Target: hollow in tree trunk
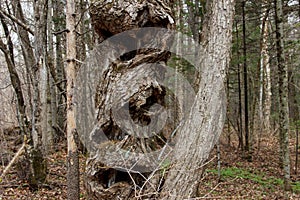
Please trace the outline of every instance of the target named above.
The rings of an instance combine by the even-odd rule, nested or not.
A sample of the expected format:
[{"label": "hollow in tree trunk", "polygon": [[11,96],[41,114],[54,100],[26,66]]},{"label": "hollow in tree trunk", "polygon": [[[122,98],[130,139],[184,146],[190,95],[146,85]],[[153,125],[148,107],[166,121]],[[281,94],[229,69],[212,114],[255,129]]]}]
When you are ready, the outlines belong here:
[{"label": "hollow in tree trunk", "polygon": [[[226,68],[229,62],[234,4],[233,0],[218,1],[214,0],[206,4],[207,10],[206,20],[203,27],[202,45],[198,46],[201,57],[195,67],[201,67],[201,79],[197,95],[189,97],[192,102],[191,112],[187,116],[186,120],[172,120],[182,118],[175,108],[180,107],[180,99],[173,94],[162,84],[162,80],[168,80],[168,68],[161,67],[170,57],[170,47],[174,37],[172,31],[175,25],[171,10],[172,2],[167,0],[133,1],[93,1],[90,10],[91,15],[95,29],[99,36],[102,47],[94,55],[94,64],[101,67],[95,101],[97,112],[97,123],[89,135],[90,143],[90,156],[87,162],[85,185],[90,199],[124,199],[128,198],[175,199],[182,199],[195,197],[203,166],[212,148],[217,141],[223,126],[226,105],[224,97],[225,89],[224,85]],[[147,133],[147,127],[154,123],[161,128],[156,132]],[[169,158],[164,148],[173,148],[173,156]],[[162,152],[151,157],[142,156],[157,151]],[[167,108],[169,116],[165,113],[162,108]],[[155,118],[157,113],[161,114],[161,118]],[[119,151],[123,153],[123,157],[118,155]],[[174,99],[170,103],[165,99]],[[159,124],[165,119],[165,124]],[[157,167],[153,167],[159,161]],[[101,140],[105,142],[96,142]]]}]

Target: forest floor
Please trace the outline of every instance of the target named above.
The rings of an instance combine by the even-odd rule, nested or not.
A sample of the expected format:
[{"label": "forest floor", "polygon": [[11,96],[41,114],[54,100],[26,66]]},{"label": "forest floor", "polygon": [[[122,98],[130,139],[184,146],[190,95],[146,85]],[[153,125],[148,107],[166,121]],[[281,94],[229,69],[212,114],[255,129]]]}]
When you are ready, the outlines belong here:
[{"label": "forest floor", "polygon": [[[252,161],[248,161],[240,150],[237,150],[236,143],[233,139],[230,146],[222,142],[220,146],[221,154],[221,162],[220,179],[218,176],[216,149],[212,152],[199,188],[199,199],[270,199],[300,199],[300,170],[298,170],[298,175],[295,175],[295,146],[293,141],[290,142],[290,147],[292,161],[291,168],[293,191],[286,193],[283,189],[282,173],[278,164],[278,144],[275,137],[265,137],[261,140],[259,150],[257,145],[253,148]],[[45,183],[39,190],[35,191],[30,190],[29,185],[22,178],[22,172],[19,165],[14,165],[0,183],[0,200],[4,200],[9,199],[13,200],[20,199],[32,200],[49,199],[66,199],[66,148],[64,144],[56,145],[56,151],[47,158],[49,174]],[[19,139],[15,133],[0,135],[0,146],[1,150],[0,155],[0,174],[2,174],[4,168],[21,145],[16,142]],[[82,154],[80,157],[81,199],[86,199],[86,195],[83,187],[83,173],[85,166],[85,158]]]}]

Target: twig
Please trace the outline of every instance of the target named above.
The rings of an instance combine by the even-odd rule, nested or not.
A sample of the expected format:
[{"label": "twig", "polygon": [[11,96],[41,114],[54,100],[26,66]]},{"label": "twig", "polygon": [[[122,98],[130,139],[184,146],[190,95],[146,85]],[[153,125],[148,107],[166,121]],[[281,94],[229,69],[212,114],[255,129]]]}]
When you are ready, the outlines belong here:
[{"label": "twig", "polygon": [[84,62],[80,60],[76,59],[73,59],[80,64],[84,64]]},{"label": "twig", "polygon": [[220,183],[218,183],[215,187],[206,194],[204,194],[206,195],[201,198],[207,198],[208,196],[209,195],[214,191],[220,186]]},{"label": "twig", "polygon": [[7,173],[11,167],[16,161],[18,158],[23,152],[25,148],[26,144],[25,139],[22,145],[18,151],[10,162],[6,167],[0,177],[0,182],[1,184],[2,180]]},{"label": "twig", "polygon": [[0,185],[1,188],[20,188],[29,187],[29,185],[27,184],[19,185],[21,184],[9,184],[7,185]]},{"label": "twig", "polygon": [[0,88],[0,90],[6,89],[7,88],[11,86],[11,84],[8,84],[8,85]]},{"label": "twig", "polygon": [[174,170],[170,169],[170,171],[185,172],[195,171],[200,169],[207,165],[217,158],[216,154],[215,156],[205,163],[200,166],[193,168],[195,169],[183,170]]},{"label": "twig", "polygon": [[48,174],[62,178],[66,179],[64,178],[67,178],[63,175],[58,174],[53,172],[51,172]]}]

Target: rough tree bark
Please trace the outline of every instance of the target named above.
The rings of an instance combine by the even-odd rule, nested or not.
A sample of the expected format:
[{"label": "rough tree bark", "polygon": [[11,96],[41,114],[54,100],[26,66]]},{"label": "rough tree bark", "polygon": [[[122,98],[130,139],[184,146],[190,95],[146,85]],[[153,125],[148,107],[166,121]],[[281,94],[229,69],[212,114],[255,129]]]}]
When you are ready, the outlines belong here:
[{"label": "rough tree bark", "polygon": [[[135,193],[132,190],[133,182],[141,188],[145,181],[139,173],[129,173],[106,166],[101,159],[101,154],[114,143],[121,144],[123,149],[128,149],[132,148],[136,152],[145,152],[161,148],[163,144],[159,138],[165,138],[168,133],[158,133],[160,137],[154,137],[153,141],[142,138],[137,138],[123,134],[121,128],[117,126],[117,120],[113,115],[112,111],[115,105],[122,108],[126,99],[129,101],[129,107],[132,119],[137,123],[147,125],[151,116],[149,108],[155,104],[163,105],[166,94],[166,89],[158,84],[164,75],[164,72],[154,70],[147,66],[147,63],[154,63],[165,62],[169,57],[169,53],[163,46],[171,40],[169,33],[158,33],[154,32],[142,37],[146,41],[148,36],[151,41],[157,42],[158,49],[149,49],[139,50],[137,45],[133,35],[130,42],[124,45],[138,51],[132,51],[125,54],[119,58],[112,58],[106,57],[101,60],[103,71],[97,92],[96,101],[98,111],[98,127],[103,130],[110,142],[102,144],[95,155],[91,155],[87,164],[86,175],[86,186],[90,199],[117,199],[117,197],[124,199],[134,197]],[[159,1],[152,0],[146,1],[135,0],[133,1],[93,1],[90,10],[93,24],[101,42],[109,37],[131,29],[143,27],[159,27],[171,30],[175,28],[174,20],[172,16],[172,12],[170,8],[171,2],[167,0]],[[135,94],[128,94],[126,86],[130,85]],[[142,79],[145,77],[151,77],[142,84],[135,80]],[[157,33],[160,41],[156,41],[151,38]],[[115,91],[119,91],[120,95],[116,98],[112,95]],[[91,137],[97,137],[97,131],[91,133]],[[153,74],[158,74],[158,78],[153,80]],[[118,85],[123,86],[123,90],[117,89]],[[115,63],[109,63],[110,60],[116,59]],[[173,122],[173,120],[169,120],[169,124]],[[111,148],[111,153],[115,150]]]},{"label": "rough tree bark", "polygon": [[[201,175],[201,168],[218,138],[222,128],[222,119],[225,114],[226,103],[220,100],[225,92],[225,88],[223,84],[225,80],[225,71],[229,62],[234,4],[233,0],[219,1],[215,0],[207,3],[207,14],[201,41],[203,42],[199,55],[203,55],[200,60],[201,70],[205,78],[201,82],[192,110],[187,120],[183,123],[175,122],[167,117],[164,128],[150,138],[133,137],[143,135],[137,128],[135,133],[130,133],[132,125],[125,122],[126,132],[119,125],[115,112],[122,117],[124,110],[128,106],[131,119],[138,124],[147,125],[152,121],[153,112],[150,108],[158,104],[166,106],[165,98],[168,93],[167,88],[159,84],[160,79],[164,79],[165,72],[161,71],[154,63],[162,63],[168,60],[170,53],[165,47],[174,38],[166,31],[154,31],[140,37],[140,41],[136,42],[138,32],[128,32],[126,39],[131,40],[124,46],[135,49],[118,57],[114,57],[114,53],[123,50],[113,49],[110,57],[106,57],[99,60],[102,64],[102,70],[96,96],[96,107],[98,111],[98,123],[91,133],[92,142],[100,138],[101,129],[108,139],[106,142],[96,145],[87,162],[86,175],[86,188],[90,199],[123,199],[138,198],[143,199],[148,198],[155,199],[183,199],[196,196],[197,185]],[[99,36],[101,42],[113,35],[129,30],[144,27],[160,27],[169,30],[174,29],[174,21],[170,7],[174,4],[169,0],[131,1],[108,1],[95,0],[89,8],[95,29]],[[151,160],[143,162],[137,162],[138,157],[130,157],[126,160],[129,164],[126,172],[107,165],[101,158],[105,158],[113,163],[118,163],[114,158],[120,147],[126,151],[133,150],[138,153],[145,153],[163,148],[165,141],[173,135],[173,130],[179,127],[176,134],[177,140],[174,152],[175,158],[173,166],[166,165],[164,170],[145,173],[139,173],[129,167],[135,163],[140,169],[151,164]],[[139,49],[139,45],[145,41],[156,43],[158,50],[151,47]],[[124,48],[121,41],[116,41],[117,45],[121,43],[120,48]],[[165,169],[171,168],[166,177]],[[179,113],[175,112],[170,114],[176,117]],[[219,113],[212,117],[210,113]],[[109,158],[104,156],[109,151]],[[131,89],[131,94],[126,90]],[[145,80],[141,83],[137,80]],[[118,105],[118,109],[113,107]]]},{"label": "rough tree bark", "polygon": [[[197,189],[201,175],[202,167],[208,157],[210,151],[216,143],[221,132],[220,128],[222,121],[220,118],[224,117],[226,104],[220,105],[220,98],[225,92],[225,71],[229,63],[232,37],[232,29],[234,12],[234,1],[230,0],[224,1],[214,1],[207,2],[207,12],[203,27],[202,44],[199,55],[201,55],[200,61],[201,75],[202,79],[199,88],[193,107],[192,107],[189,120],[178,130],[179,138],[174,150],[176,159],[174,164],[169,172],[165,181],[165,186],[162,190],[160,197],[164,199],[188,199],[196,196]],[[220,115],[212,114],[219,112]]]},{"label": "rough tree bark", "polygon": [[284,41],[283,36],[284,38],[283,21],[284,18],[283,13],[283,4],[282,0],[274,0],[275,9],[276,41],[276,51],[277,55],[276,56],[277,60],[278,72],[279,106],[279,134],[280,150],[280,154],[281,158],[280,159],[284,174],[284,190],[291,190],[290,175],[290,164],[289,141],[289,118],[288,95],[288,69],[285,61],[284,46]]},{"label": "rough tree bark", "polygon": [[46,22],[47,24],[48,2],[45,0],[35,1],[34,4],[35,28],[34,31],[35,36],[33,41],[35,64],[31,66],[32,70],[33,95],[32,120],[32,132],[33,148],[29,150],[29,155],[32,161],[31,163],[32,173],[32,184],[37,186],[44,182],[46,178],[47,172],[47,163],[45,157],[45,150],[43,144],[43,138],[45,138],[47,133],[47,128],[48,124],[47,119],[43,114],[47,114],[47,93],[46,95],[47,87],[47,59],[47,52],[46,48],[47,44],[47,29]]}]

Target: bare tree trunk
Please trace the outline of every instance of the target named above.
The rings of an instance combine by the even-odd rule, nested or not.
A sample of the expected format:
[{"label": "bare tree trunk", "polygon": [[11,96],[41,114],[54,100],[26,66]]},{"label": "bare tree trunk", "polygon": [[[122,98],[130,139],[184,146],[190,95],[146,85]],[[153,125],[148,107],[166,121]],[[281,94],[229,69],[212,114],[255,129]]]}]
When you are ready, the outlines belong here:
[{"label": "bare tree trunk", "polygon": [[247,1],[243,0],[242,4],[242,8],[243,26],[243,62],[244,86],[244,118],[245,136],[245,149],[248,154],[250,150],[249,125],[249,117],[248,98],[248,81],[247,56],[246,37],[246,29],[245,12],[245,8],[246,2]]},{"label": "bare tree trunk", "polygon": [[268,62],[264,64],[264,71],[265,95],[264,107],[263,111],[264,115],[264,127],[266,132],[269,133],[271,132],[271,114],[272,96],[271,77],[271,71],[269,63],[269,55],[267,52],[266,57],[266,61]]},{"label": "bare tree trunk", "polygon": [[296,85],[294,76],[293,69],[289,69],[288,76],[289,84],[288,82],[289,99],[289,103],[288,101],[289,107],[289,113],[291,122],[293,127],[295,131],[296,137],[295,151],[296,151],[295,165],[294,170],[295,168],[295,174],[297,174],[298,164],[298,154],[299,136],[299,108],[297,98],[297,93],[295,83]]},{"label": "bare tree trunk", "polygon": [[4,16],[0,13],[0,18],[3,29],[4,30],[7,41],[7,45],[6,46],[2,40],[0,40],[0,48],[1,50],[4,54],[8,70],[10,75],[10,79],[13,87],[16,94],[17,99],[17,103],[19,115],[18,121],[23,135],[28,134],[28,119],[26,113],[26,109],[24,97],[23,92],[21,85],[21,81],[17,72],[14,59],[14,49],[12,41],[9,33],[8,28],[4,20]]},{"label": "bare tree trunk", "polygon": [[[25,64],[27,74],[27,78],[28,84],[27,83],[28,89],[28,94],[30,109],[31,110],[33,109],[32,92],[33,94],[32,85],[32,81],[33,77],[32,68],[35,64],[35,61],[34,54],[31,42],[29,38],[29,34],[27,30],[26,30],[21,26],[17,24],[16,26],[17,30],[18,37],[20,41],[21,45],[22,53]],[[13,11],[15,15],[23,24],[27,24],[26,20],[25,19],[21,5],[19,0],[13,0]],[[30,112],[29,116],[32,117],[31,114]],[[32,136],[28,137],[31,138],[31,137]]]},{"label": "bare tree trunk", "polygon": [[295,173],[297,176],[298,172],[298,163],[299,149],[298,151],[299,147],[298,149],[299,145],[299,127],[300,126],[296,125],[296,140],[295,149],[296,153],[295,164]]},{"label": "bare tree trunk", "polygon": [[[54,140],[53,140],[55,133],[55,129],[52,127],[55,127],[56,122],[57,118],[56,95],[56,86],[55,88],[53,77],[51,77],[51,70],[54,66],[54,49],[53,32],[52,34],[53,26],[53,21],[52,17],[48,17],[47,21],[48,39],[48,52],[47,50],[48,57],[47,61],[48,69],[48,73],[47,81],[48,79],[47,90],[47,116],[48,120],[46,144],[49,152],[53,150],[53,144]],[[52,0],[48,0],[49,2],[48,16],[52,16],[53,10],[53,2]]]},{"label": "bare tree trunk", "polygon": [[76,24],[76,18],[75,7],[76,5],[74,0],[68,0],[66,10],[66,26],[68,30],[67,35],[67,55],[66,53],[67,61],[66,69],[67,85],[67,142],[68,146],[67,169],[67,183],[68,189],[67,194],[69,200],[75,200],[80,198],[79,183],[79,171],[78,144],[78,139],[76,128],[76,118],[75,116],[76,112],[74,104],[75,85],[76,63],[76,32],[75,28]]},{"label": "bare tree trunk", "polygon": [[66,80],[64,68],[63,57],[64,52],[63,47],[64,45],[65,47],[65,39],[62,34],[63,33],[59,33],[65,29],[65,16],[63,11],[64,5],[62,1],[63,0],[54,0],[53,6],[54,8],[53,12],[54,24],[54,29],[56,33],[55,38],[56,38],[55,51],[55,61],[54,65],[55,79],[55,85],[56,85],[58,89],[57,94],[57,120],[55,125],[56,133],[56,139],[60,139],[65,138],[66,134],[65,133],[66,109]]},{"label": "bare tree trunk", "polygon": [[270,58],[268,50],[268,41],[269,33],[268,29],[269,23],[269,5],[267,1],[264,1],[261,6],[263,15],[261,21],[260,52],[260,62],[258,71],[259,71],[259,89],[258,112],[258,122],[259,126],[258,135],[258,152],[260,148],[261,138],[265,132],[269,136],[271,129],[270,119],[271,115],[271,95],[272,97],[271,88],[270,65]]},{"label": "bare tree trunk", "polygon": [[283,36],[284,38],[283,29],[283,5],[282,0],[274,0],[275,8],[275,13],[276,35],[276,50],[277,54],[278,76],[279,100],[279,137],[281,156],[281,165],[283,169],[284,175],[284,190],[291,190],[290,175],[290,170],[289,137],[289,119],[288,96],[288,71],[287,66],[285,62],[284,49],[284,43]]},{"label": "bare tree trunk", "polygon": [[[222,129],[218,128],[225,114],[224,105],[226,108],[226,103],[220,105],[221,101],[217,98],[225,94],[224,80],[225,82],[225,70],[229,63],[231,43],[233,19],[234,1],[211,1],[207,3],[207,14],[203,29],[203,38],[202,42],[205,44],[200,52],[202,62],[200,67],[203,72],[199,90],[196,96],[205,98],[196,98],[190,114],[190,120],[184,123],[182,129],[179,129],[179,138],[174,150],[174,154],[176,158],[175,162],[168,174],[161,195],[162,199],[187,199],[196,196],[196,192],[201,175],[202,168],[212,148],[217,141]],[[211,114],[218,112],[217,116],[210,116]],[[213,63],[218,63],[220,64],[210,65]],[[214,90],[213,95],[211,90]]]},{"label": "bare tree trunk", "polygon": [[[242,96],[241,79],[241,70],[240,57],[239,45],[237,48],[237,56],[238,62],[237,66],[238,70],[237,69],[238,87],[238,120],[237,118],[238,124],[238,128],[239,134],[238,132],[239,142],[239,146],[243,152],[244,147],[243,132],[243,124],[242,107]],[[236,22],[236,36],[237,44],[239,44],[239,35],[238,22]]]},{"label": "bare tree trunk", "polygon": [[33,106],[32,123],[32,127],[33,149],[31,149],[29,154],[33,162],[31,162],[32,168],[32,184],[37,186],[45,181],[47,172],[47,166],[45,158],[45,149],[43,145],[43,140],[46,136],[48,123],[46,115],[47,111],[47,68],[46,64],[47,52],[47,24],[48,2],[45,0],[42,0],[34,2],[35,28],[34,32],[35,36],[34,41],[35,62],[32,67],[33,77]]},{"label": "bare tree trunk", "polygon": [[[261,46],[260,73],[260,92],[259,107],[261,132],[265,132],[269,134],[271,130],[270,120],[271,114],[271,103],[272,103],[271,99],[272,95],[271,88],[271,77],[270,66],[269,61],[270,63],[270,58],[268,50],[269,44],[268,46],[269,26],[269,15],[268,2],[265,1],[262,5],[264,15],[262,19],[261,32]],[[263,102],[263,98],[264,96],[264,100]]]}]

